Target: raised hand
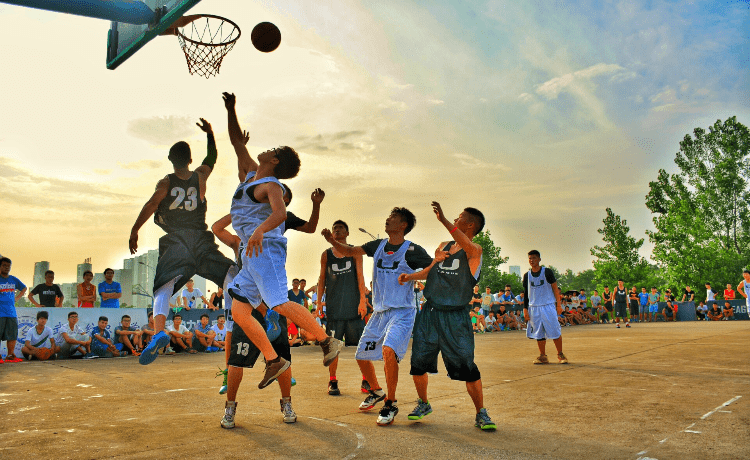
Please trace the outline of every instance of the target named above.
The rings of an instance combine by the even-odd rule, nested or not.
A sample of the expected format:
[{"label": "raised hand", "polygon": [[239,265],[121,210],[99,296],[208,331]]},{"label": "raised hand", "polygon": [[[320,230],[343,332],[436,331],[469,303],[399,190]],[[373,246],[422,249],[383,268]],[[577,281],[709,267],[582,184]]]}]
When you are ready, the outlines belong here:
[{"label": "raised hand", "polygon": [[246,145],[248,143],[250,136],[249,132],[247,131],[243,131],[243,143]]},{"label": "raised hand", "polygon": [[316,204],[320,204],[323,200],[325,197],[325,193],[322,189],[318,188],[317,188],[312,192],[311,196],[311,200]]},{"label": "raised hand", "polygon": [[432,208],[433,206],[433,211],[436,215],[438,220],[442,223],[445,219],[441,206],[438,202],[434,201],[431,204]]},{"label": "raised hand", "polygon": [[445,260],[449,255],[449,252],[440,249],[436,249],[435,254],[435,259],[437,262],[441,262]]},{"label": "raised hand", "polygon": [[201,123],[196,123],[196,124],[200,129],[206,133],[212,133],[212,128],[209,122],[203,118],[200,118]]},{"label": "raised hand", "polygon": [[234,93],[223,92],[222,97],[224,101],[225,107],[227,110],[234,109],[236,101],[236,97],[235,97]]},{"label": "raised hand", "polygon": [[334,239],[330,230],[326,228],[321,231],[322,236],[330,243],[333,244]]}]

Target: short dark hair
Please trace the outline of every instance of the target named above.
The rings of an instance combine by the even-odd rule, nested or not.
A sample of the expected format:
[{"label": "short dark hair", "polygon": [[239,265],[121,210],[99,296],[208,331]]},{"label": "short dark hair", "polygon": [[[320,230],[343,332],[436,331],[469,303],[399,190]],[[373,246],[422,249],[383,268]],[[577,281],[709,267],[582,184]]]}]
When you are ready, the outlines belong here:
[{"label": "short dark hair", "polygon": [[618,283],[619,282],[623,281],[624,282],[622,279],[618,279]]},{"label": "short dark hair", "polygon": [[149,312],[147,316],[147,318],[149,318],[153,316],[153,312]]},{"label": "short dark hair", "polygon": [[210,319],[209,315],[204,313],[204,314],[201,315],[200,318],[201,319],[205,317]]},{"label": "short dark hair", "polygon": [[175,315],[174,313],[173,319],[176,318],[180,317],[178,318],[182,319],[182,318],[181,314],[177,313]]},{"label": "short dark hair", "polygon": [[49,315],[47,311],[39,311],[36,316],[37,321],[38,320],[41,318],[48,319],[49,317]]},{"label": "short dark hair", "polygon": [[744,271],[743,269],[743,274],[745,273],[750,274],[750,269],[745,269]]},{"label": "short dark hair", "polygon": [[300,283],[305,282],[306,284],[306,279],[300,279],[299,281]]},{"label": "short dark hair", "polygon": [[471,219],[475,225],[475,235],[480,233],[482,231],[485,224],[485,218],[482,212],[475,208],[471,207],[468,207],[463,210],[468,213]]},{"label": "short dark hair", "polygon": [[110,268],[106,268],[103,273],[104,274],[106,275],[107,272],[112,271],[113,275],[114,273],[114,269]]},{"label": "short dark hair", "polygon": [[298,153],[292,148],[288,146],[283,146],[275,149],[276,157],[280,162],[274,167],[274,176],[278,179],[288,179],[296,177],[300,170],[301,162]]},{"label": "short dark hair", "polygon": [[84,271],[82,276],[86,276],[87,274],[91,274],[93,277],[93,272],[89,270],[86,270]]},{"label": "short dark hair", "polygon": [[704,284],[708,286],[709,286],[710,288],[711,284],[707,282],[707,283]]},{"label": "short dark hair", "polygon": [[131,319],[132,318],[128,315],[123,315],[121,319],[121,321],[127,318],[127,319]]},{"label": "short dark hair", "polygon": [[532,250],[527,253],[528,257],[529,256],[535,255],[540,257],[541,258],[540,252],[537,250]]},{"label": "short dark hair", "polygon": [[49,274],[53,274],[54,276],[54,271],[50,270],[46,270],[48,271],[45,271],[45,277]]},{"label": "short dark hair", "polygon": [[99,319],[99,321],[107,321],[108,323],[108,318],[105,316],[100,316]]},{"label": "short dark hair", "polygon": [[217,316],[217,321],[218,319],[219,318],[225,318],[225,315],[223,314],[221,314]]},{"label": "short dark hair", "polygon": [[284,191],[283,195],[286,195],[288,193],[289,202],[290,204],[293,198],[293,194],[291,188],[286,184],[282,183],[281,185],[283,186],[284,190]]},{"label": "short dark hair", "polygon": [[67,316],[69,319],[72,316],[76,315],[77,317],[78,313],[75,311],[70,311]]},{"label": "short dark hair", "polygon": [[295,278],[291,281],[294,282],[299,282],[301,281],[297,278]]},{"label": "short dark hair", "polygon": [[344,226],[347,232],[349,232],[349,228],[347,223],[342,220],[337,220],[333,223],[332,228],[336,226],[336,225],[340,225]]},{"label": "short dark hair", "polygon": [[412,230],[416,224],[416,217],[411,211],[404,207],[394,207],[391,212],[391,214],[397,214],[401,220],[407,224],[404,234],[408,234]]},{"label": "short dark hair", "polygon": [[168,158],[175,168],[182,168],[188,166],[188,165],[192,159],[190,147],[188,143],[184,141],[179,141],[170,148]]},{"label": "short dark hair", "polygon": [[10,258],[6,257],[0,257],[0,264],[2,264],[4,262],[9,262],[7,263],[12,264],[12,262]]}]

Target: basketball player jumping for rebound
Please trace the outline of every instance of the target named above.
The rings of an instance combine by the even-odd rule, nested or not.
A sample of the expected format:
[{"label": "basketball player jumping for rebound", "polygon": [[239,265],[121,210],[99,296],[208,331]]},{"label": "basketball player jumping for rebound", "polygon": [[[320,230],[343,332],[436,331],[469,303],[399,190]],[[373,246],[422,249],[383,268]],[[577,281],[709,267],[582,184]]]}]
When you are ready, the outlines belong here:
[{"label": "basketball player jumping for rebound", "polygon": [[321,346],[324,354],[324,365],[328,366],[338,355],[343,345],[340,341],[328,336],[304,306],[288,300],[285,264],[286,260],[286,239],[283,235],[283,224],[286,218],[286,209],[283,197],[284,188],[278,180],[295,177],[299,173],[300,163],[298,155],[292,148],[286,146],[265,151],[258,156],[258,162],[252,159],[246,147],[235,110],[236,97],[232,94],[222,93],[228,114],[229,136],[238,158],[238,173],[241,181],[232,199],[231,214],[233,228],[246,249],[240,252],[242,268],[229,287],[228,292],[233,298],[232,317],[252,342],[263,354],[266,360],[266,372],[258,387],[263,388],[268,385],[289,367],[290,363],[278,355],[271,345],[265,330],[251,314],[263,301],[270,308],[289,319],[312,334]]},{"label": "basketball player jumping for rebound", "polygon": [[139,358],[140,364],[147,365],[154,361],[158,355],[158,351],[169,344],[170,338],[164,331],[166,319],[169,309],[169,299],[176,292],[193,276],[197,274],[210,280],[219,285],[224,285],[226,280],[232,278],[237,268],[234,263],[220,252],[213,235],[207,228],[205,218],[207,206],[206,195],[206,183],[217,160],[217,150],[211,125],[201,117],[201,124],[197,124],[207,135],[207,154],[201,165],[193,171],[188,168],[192,161],[190,146],[184,141],[177,142],[170,149],[168,157],[175,171],[158,182],[154,193],[144,206],[132,228],[129,242],[130,254],[135,254],[138,247],[138,231],[153,214],[155,223],[168,233],[159,239],[159,255],[154,282],[154,336]]},{"label": "basketball player jumping for rebound", "polygon": [[561,328],[556,316],[563,312],[561,304],[561,295],[553,272],[540,265],[541,258],[539,251],[533,250],[528,253],[528,258],[531,269],[523,277],[524,299],[524,319],[527,323],[527,338],[536,339],[541,355],[532,362],[536,364],[549,364],[545,349],[547,337],[553,339],[558,355],[559,362],[566,365],[568,361],[563,353],[562,346]]},{"label": "basketball player jumping for rebound", "polygon": [[433,202],[432,207],[439,221],[453,237],[453,241],[442,242],[436,250],[435,263],[426,269],[409,275],[403,274],[399,276],[399,283],[418,280],[427,280],[424,294],[426,301],[416,316],[413,335],[410,373],[413,378],[419,398],[416,407],[408,416],[408,420],[420,420],[433,411],[427,397],[428,373],[438,373],[438,353],[442,353],[442,357],[450,379],[466,382],[466,388],[475,406],[475,426],[488,431],[497,429],[484,407],[481,375],[474,361],[474,334],[471,319],[468,313],[473,295],[473,289],[479,279],[482,261],[482,247],[471,240],[483,229],[485,220],[483,214],[475,208],[465,208],[453,223],[446,219],[439,203]]},{"label": "basketball player jumping for rebound", "polygon": [[[369,394],[358,408],[363,411],[372,410],[378,402],[386,399],[385,404],[378,417],[377,425],[391,425],[398,412],[396,396],[399,362],[405,356],[414,324],[416,310],[414,282],[399,285],[398,276],[403,273],[408,274],[431,265],[433,260],[423,248],[405,239],[405,235],[409,233],[415,225],[417,219],[409,209],[396,207],[386,220],[385,230],[388,235],[387,239],[375,240],[358,247],[351,247],[335,240],[327,228],[321,233],[339,254],[348,257],[367,255],[374,258],[373,277],[373,302],[374,311],[364,330],[357,349],[356,358],[361,371],[370,386]],[[375,374],[373,360],[383,360],[387,390],[387,395],[382,391]]]}]

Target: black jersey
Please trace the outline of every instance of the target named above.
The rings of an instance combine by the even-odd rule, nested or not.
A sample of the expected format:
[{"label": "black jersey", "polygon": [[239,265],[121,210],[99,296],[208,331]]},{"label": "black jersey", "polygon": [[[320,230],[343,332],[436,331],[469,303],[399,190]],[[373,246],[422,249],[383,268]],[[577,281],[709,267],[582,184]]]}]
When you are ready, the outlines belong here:
[{"label": "black jersey", "polygon": [[359,317],[358,310],[360,295],[355,259],[351,257],[337,258],[329,248],[326,252],[326,282],[325,289],[326,315],[329,320],[334,321],[352,320]]},{"label": "black jersey", "polygon": [[628,293],[626,289],[621,289],[617,288],[614,293],[614,299],[617,304],[627,304],[628,302]]},{"label": "black jersey", "polygon": [[173,174],[168,174],[169,188],[167,196],[160,203],[154,217],[154,222],[168,233],[188,229],[206,231],[207,227],[205,220],[207,205],[206,200],[200,201],[199,175],[194,171],[189,179],[183,180]]},{"label": "black jersey", "polygon": [[[424,295],[433,307],[440,310],[446,310],[469,309],[473,294],[473,289],[479,280],[471,271],[465,250],[461,249],[450,255],[443,261],[433,267],[427,277]],[[445,246],[443,250],[448,251],[456,243],[452,241]]]}]

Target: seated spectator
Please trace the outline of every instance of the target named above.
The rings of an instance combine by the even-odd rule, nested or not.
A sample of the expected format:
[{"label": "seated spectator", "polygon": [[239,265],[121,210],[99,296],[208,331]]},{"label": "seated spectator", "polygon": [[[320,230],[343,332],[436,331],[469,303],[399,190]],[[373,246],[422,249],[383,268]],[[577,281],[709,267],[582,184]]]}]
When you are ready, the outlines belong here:
[{"label": "seated spectator", "polygon": [[224,293],[222,288],[218,286],[218,290],[212,294],[209,300],[208,308],[212,310],[218,310],[223,308]]},{"label": "seated spectator", "polygon": [[113,342],[115,347],[121,355],[125,356],[129,353],[135,356],[139,356],[143,348],[141,339],[142,331],[131,325],[131,317],[128,315],[123,315],[121,319],[121,324],[114,329],[114,338]]},{"label": "seated spectator", "polygon": [[73,311],[68,313],[68,323],[61,326],[55,339],[55,343],[60,345],[60,357],[65,358],[73,357],[78,352],[81,356],[88,359],[97,357],[91,351],[91,339],[77,323],[79,319],[77,312]]},{"label": "seated spectator", "polygon": [[216,334],[212,329],[209,323],[210,318],[208,314],[203,314],[200,318],[200,323],[195,326],[193,333],[196,339],[193,343],[193,348],[198,352],[214,352],[218,351],[218,348],[212,345]]},{"label": "seated spectator", "polygon": [[[506,285],[502,294],[498,296],[498,301],[499,305],[505,306],[505,311],[508,312],[513,308],[514,298],[510,285]],[[523,303],[523,298],[522,301]]]},{"label": "seated spectator", "polygon": [[226,320],[225,315],[219,315],[217,318],[217,324],[213,325],[211,329],[214,333],[214,337],[212,345],[222,351],[224,351],[226,345],[225,341],[226,335],[226,329],[225,324]]},{"label": "seated spectator", "polygon": [[735,292],[733,289],[731,284],[727,284],[726,288],[724,291],[724,299],[727,300],[734,300],[735,298]]},{"label": "seated spectator", "polygon": [[141,334],[142,345],[144,348],[148,345],[155,334],[153,315],[153,312],[148,312],[148,320],[147,324],[146,324],[141,327],[142,335]]},{"label": "seated spectator", "polygon": [[[298,328],[299,330],[299,336],[302,341],[302,345],[306,344],[311,345],[315,343],[316,341],[315,335],[313,333],[302,328]],[[318,324],[318,325],[322,327],[321,319],[318,317],[316,308],[315,310],[309,311]]]},{"label": "seated spectator", "polygon": [[[48,269],[45,273],[45,282],[34,287],[28,294],[28,298],[35,307],[42,308],[50,308],[61,307],[64,297],[62,291],[58,285],[54,283],[54,272]],[[34,295],[39,294],[39,303],[34,299]]]},{"label": "seated spectator", "polygon": [[723,320],[726,320],[725,321],[730,319],[734,320],[734,309],[731,305],[730,302],[726,301],[724,305],[723,312]]},{"label": "seated spectator", "polygon": [[570,325],[568,320],[563,311],[563,312],[558,315],[557,317],[558,321],[562,327],[568,326]]},{"label": "seated spectator", "polygon": [[287,323],[288,335],[289,347],[298,347],[302,345],[303,341],[300,337],[299,330],[296,325],[292,321],[288,320]]},{"label": "seated spectator", "polygon": [[204,295],[200,289],[194,288],[194,282],[191,278],[186,284],[184,289],[181,294],[182,301],[183,303],[183,307],[187,310],[194,308],[199,308],[203,305],[208,305],[208,301],[205,299]]},{"label": "seated spectator", "polygon": [[594,316],[589,313],[585,308],[579,305],[576,310],[577,310],[577,316],[581,318],[584,325],[585,324],[589,324],[593,321],[595,321],[595,320]]},{"label": "seated spectator", "polygon": [[578,319],[575,315],[571,310],[569,305],[566,305],[563,310],[563,313],[562,313],[567,320],[568,324],[572,325],[579,324],[580,324]]},{"label": "seated spectator", "polygon": [[676,309],[674,305],[673,305],[671,301],[667,301],[665,308],[662,311],[665,321],[674,321],[676,314]]},{"label": "seated spectator", "polygon": [[500,330],[504,330],[508,324],[510,315],[509,310],[503,303],[498,306],[498,310],[495,315],[496,323]]},{"label": "seated spectator", "polygon": [[520,326],[518,322],[517,317],[518,316],[514,315],[512,310],[510,310],[506,313],[506,317],[505,326],[506,330],[512,330],[510,329],[519,330]]},{"label": "seated spectator", "polygon": [[520,311],[514,311],[510,313],[513,314],[518,325],[520,330],[526,330],[526,324],[524,320],[523,315]]},{"label": "seated spectator", "polygon": [[514,298],[514,305],[520,306],[522,308],[524,304],[524,292],[522,292]]},{"label": "seated spectator", "polygon": [[96,327],[92,331],[92,337],[91,352],[97,356],[103,358],[108,358],[120,356],[119,352],[112,342],[110,332],[107,330],[108,318],[104,316],[100,316]]},{"label": "seated spectator", "polygon": [[708,312],[707,315],[710,320],[714,321],[718,321],[723,319],[723,313],[718,304],[714,303],[712,307]]},{"label": "seated spectator", "polygon": [[700,321],[707,320],[707,317],[708,307],[702,300],[698,306],[696,306],[696,318]]},{"label": "seated spectator", "polygon": [[469,313],[472,320],[473,327],[475,332],[483,333],[486,328],[485,318],[481,311],[480,306],[475,306],[473,310]]},{"label": "seated spectator", "polygon": [[184,352],[186,351],[192,355],[198,352],[192,348],[193,339],[193,335],[182,323],[182,318],[180,314],[175,314],[173,318],[173,324],[167,327],[167,332],[171,339],[172,346],[176,352]]},{"label": "seated spectator", "polygon": [[36,316],[37,320],[37,325],[33,328],[29,329],[25,338],[25,343],[22,349],[22,354],[27,360],[36,359],[42,360],[51,359],[55,359],[57,353],[61,349],[55,345],[53,330],[46,325],[48,320],[48,311],[39,311]]},{"label": "seated spectator", "polygon": [[485,319],[485,322],[487,326],[486,331],[487,332],[489,332],[500,331],[502,326],[498,324],[496,319],[495,317],[495,313],[491,311]]},{"label": "seated spectator", "polygon": [[93,273],[87,269],[83,274],[84,281],[77,285],[78,308],[93,308],[96,301],[96,287],[91,282],[93,278]]}]

